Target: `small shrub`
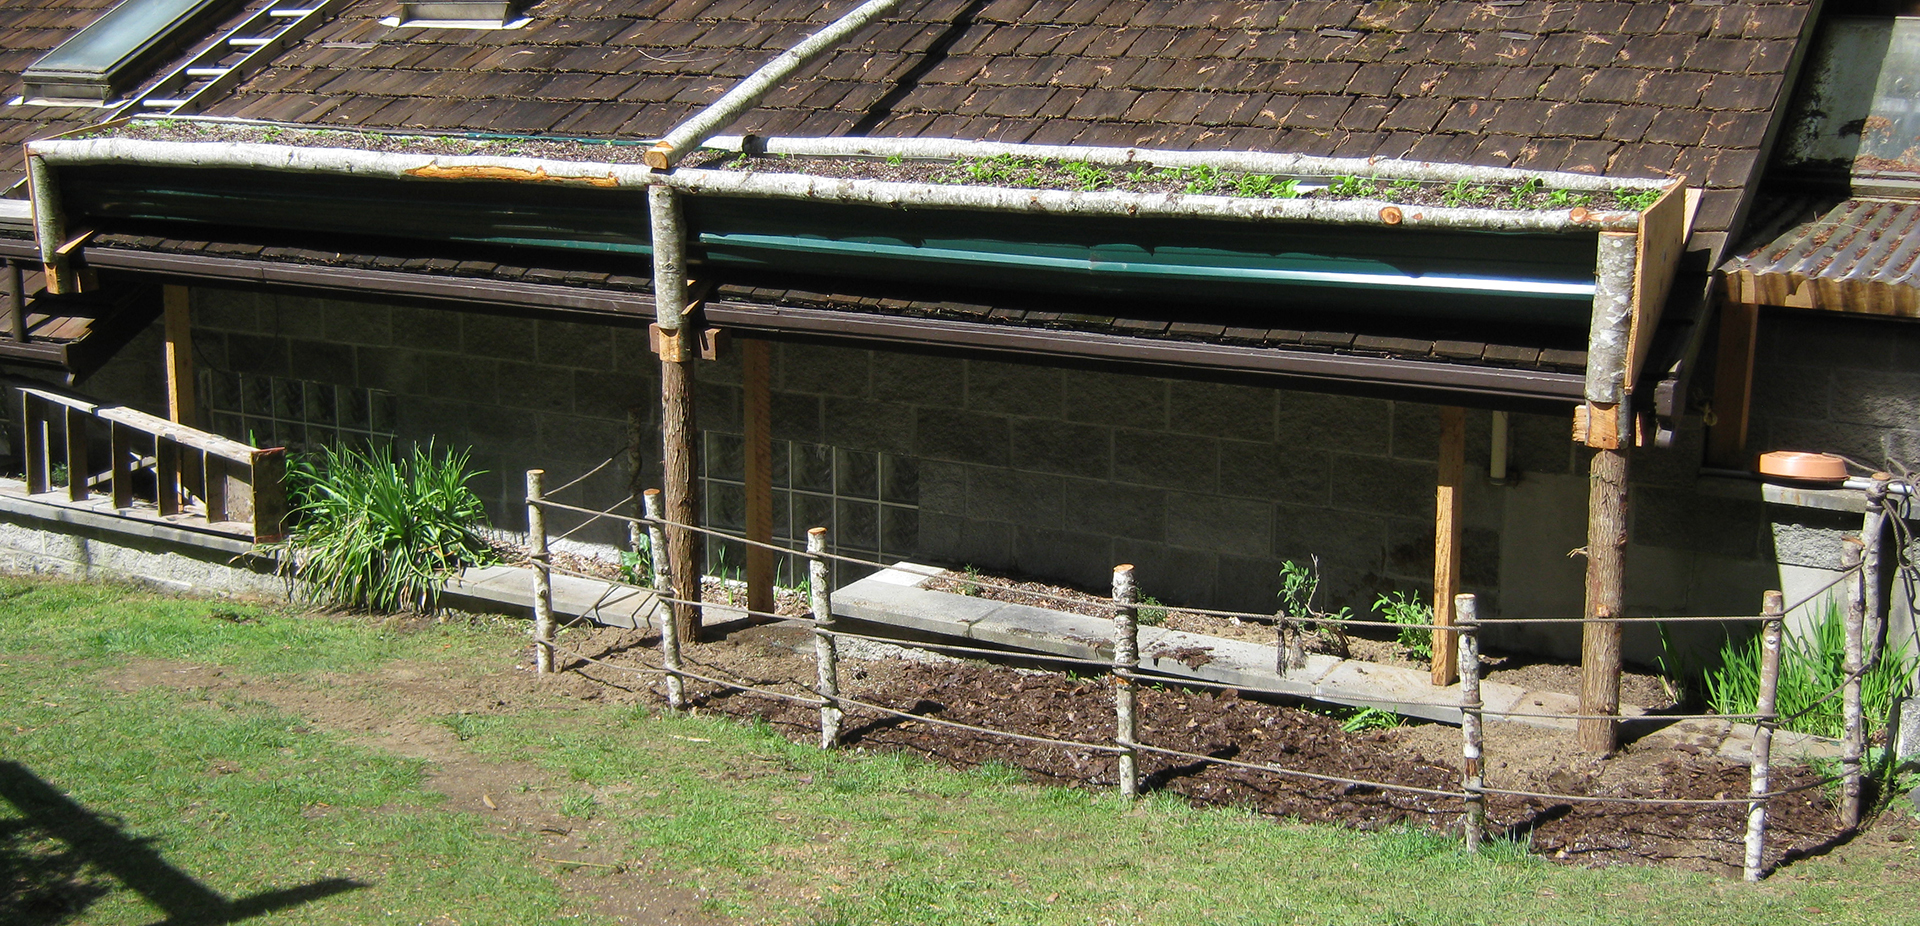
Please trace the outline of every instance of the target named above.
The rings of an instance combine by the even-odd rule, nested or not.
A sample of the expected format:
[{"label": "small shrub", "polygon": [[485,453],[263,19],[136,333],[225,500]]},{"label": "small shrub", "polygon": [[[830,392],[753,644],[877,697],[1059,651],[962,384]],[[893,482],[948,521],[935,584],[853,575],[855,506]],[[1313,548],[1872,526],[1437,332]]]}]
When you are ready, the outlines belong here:
[{"label": "small shrub", "polygon": [[1409,596],[1402,592],[1395,592],[1390,595],[1381,594],[1373,605],[1373,611],[1398,626],[1396,641],[1415,658],[1425,660],[1432,658],[1432,632],[1433,614],[1432,607],[1417,596]]},{"label": "small shrub", "polygon": [[622,582],[631,585],[649,587],[653,586],[653,573],[650,535],[641,531],[635,536],[633,549],[622,550],[620,556],[619,577]]},{"label": "small shrub", "polygon": [[438,453],[430,446],[416,447],[408,457],[396,460],[390,450],[322,449],[317,456],[295,461],[288,467],[288,492],[296,523],[292,537],[280,546],[292,548],[300,593],[327,606],[355,610],[433,612],[445,579],[461,568],[493,562],[493,551],[475,529],[484,523],[484,507],[468,485],[473,476],[465,453]]},{"label": "small shrub", "polygon": [[1144,596],[1140,599],[1137,611],[1137,624],[1145,626],[1161,626],[1167,618],[1168,611],[1163,602],[1152,596]]},{"label": "small shrub", "polygon": [[[1845,623],[1839,602],[1829,597],[1821,620],[1806,634],[1788,632],[1782,638],[1776,708],[1785,729],[1829,737],[1839,737],[1844,733],[1843,698],[1839,693],[1826,697],[1845,681]],[[1706,673],[1704,681],[1709,705],[1718,713],[1743,714],[1754,712],[1758,701],[1761,640],[1758,635],[1738,644],[1730,640],[1720,650],[1720,667]],[[1915,656],[1889,640],[1878,663],[1861,676],[1863,713],[1869,733],[1888,716],[1893,702],[1908,695]]]},{"label": "small shrub", "polygon": [[1344,732],[1356,733],[1382,729],[1390,729],[1402,726],[1405,720],[1398,714],[1378,707],[1363,707],[1355,709],[1343,722],[1341,727]]}]

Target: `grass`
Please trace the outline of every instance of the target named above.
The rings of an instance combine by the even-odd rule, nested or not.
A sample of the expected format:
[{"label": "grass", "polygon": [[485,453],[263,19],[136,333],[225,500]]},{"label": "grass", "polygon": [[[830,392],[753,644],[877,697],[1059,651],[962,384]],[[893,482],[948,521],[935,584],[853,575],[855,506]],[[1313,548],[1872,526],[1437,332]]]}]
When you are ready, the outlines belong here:
[{"label": "grass", "polygon": [[[822,752],[760,725],[627,706],[532,700],[509,714],[440,716],[461,749],[485,760],[520,760],[550,771],[550,807],[603,828],[599,839],[618,850],[619,866],[569,869],[598,888],[630,883],[691,891],[703,913],[756,923],[859,924],[1301,923],[1305,924],[1636,923],[1919,923],[1909,855],[1890,864],[1834,853],[1757,887],[1668,870],[1626,867],[1592,871],[1552,865],[1509,845],[1469,858],[1451,837],[1414,829],[1371,834],[1269,820],[1231,809],[1197,809],[1162,794],[1129,806],[1114,795],[1033,785],[1003,766],[957,774],[910,756]],[[210,616],[209,602],[158,597],[117,587],[0,579],[0,623],[9,696],[0,700],[0,753],[153,848],[168,863],[228,897],[247,897],[343,877],[359,886],[249,920],[256,923],[596,922],[590,898],[565,894],[537,835],[446,809],[416,762],[313,726],[309,719],[215,690],[119,689],[110,685],[133,659],[185,660],[283,684],[377,693],[381,666],[394,659],[431,662],[452,677],[504,670],[520,657],[524,639],[515,625],[422,624],[413,629],[221,604],[252,619],[250,624]],[[12,804],[0,799],[0,857],[34,884],[71,887],[84,906],[60,923],[151,923],[162,913],[99,866],[74,862],[72,847],[24,824]],[[0,903],[0,922],[42,922],[20,912],[17,883]],[[407,705],[368,701],[398,714]]]},{"label": "grass", "polygon": [[[1782,638],[1776,704],[1786,729],[1836,738],[1844,734],[1843,698],[1835,692],[1845,681],[1845,622],[1838,599],[1827,598],[1819,620],[1805,633],[1789,630]],[[1752,713],[1756,708],[1760,686],[1761,640],[1757,634],[1741,642],[1728,641],[1719,653],[1720,665],[1704,674],[1704,686],[1710,706],[1717,712],[1732,714]],[[1890,640],[1878,664],[1861,675],[1863,717],[1868,735],[1886,722],[1893,702],[1907,694],[1915,656]]]}]

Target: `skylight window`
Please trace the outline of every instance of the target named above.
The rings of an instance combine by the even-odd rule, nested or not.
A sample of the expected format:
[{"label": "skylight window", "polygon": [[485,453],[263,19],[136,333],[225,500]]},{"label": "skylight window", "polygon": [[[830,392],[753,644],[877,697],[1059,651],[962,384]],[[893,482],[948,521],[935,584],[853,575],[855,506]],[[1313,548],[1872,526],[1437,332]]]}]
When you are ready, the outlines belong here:
[{"label": "skylight window", "polygon": [[495,29],[516,28],[526,23],[525,18],[517,18],[520,10],[526,4],[520,0],[401,0],[399,17],[382,20],[383,24],[406,27],[473,28]]},{"label": "skylight window", "polygon": [[22,75],[26,102],[105,104],[147,75],[159,60],[199,37],[196,27],[236,6],[236,0],[125,0],[34,63]]}]

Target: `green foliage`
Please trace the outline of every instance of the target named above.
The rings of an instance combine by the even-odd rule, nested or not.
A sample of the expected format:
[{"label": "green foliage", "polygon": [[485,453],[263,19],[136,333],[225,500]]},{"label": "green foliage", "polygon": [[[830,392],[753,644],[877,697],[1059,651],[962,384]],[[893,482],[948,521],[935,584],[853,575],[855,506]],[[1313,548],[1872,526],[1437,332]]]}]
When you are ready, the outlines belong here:
[{"label": "green foliage", "polygon": [[332,607],[356,610],[433,612],[444,580],[462,567],[490,563],[495,557],[476,529],[485,519],[481,502],[467,484],[473,478],[466,453],[438,453],[430,446],[416,446],[408,457],[396,460],[390,450],[322,449],[317,456],[290,462],[287,475],[289,495],[296,519],[294,535],[280,546],[293,550],[299,589],[304,596]]},{"label": "green foliage", "polygon": [[1556,189],[1548,194],[1546,204],[1553,208],[1565,208],[1582,207],[1591,205],[1595,198],[1594,194],[1586,192],[1579,192],[1562,189]]},{"label": "green foliage", "polygon": [[1398,714],[1378,707],[1363,707],[1354,710],[1342,723],[1341,728],[1346,732],[1355,733],[1381,729],[1392,729],[1403,725],[1404,719]]},{"label": "green foliage", "polygon": [[1508,208],[1517,209],[1527,208],[1545,184],[1538,178],[1530,178],[1514,186],[1509,192],[1506,203]]},{"label": "green foliage", "polygon": [[[1776,708],[1785,729],[1836,738],[1844,733],[1843,699],[1837,690],[1845,680],[1845,622],[1838,600],[1828,598],[1821,620],[1811,628],[1811,634],[1786,633],[1782,638]],[[1720,651],[1720,667],[1706,673],[1705,682],[1708,703],[1716,713],[1745,714],[1756,711],[1760,682],[1761,639],[1757,635],[1743,642],[1728,641]],[[1863,713],[1869,733],[1888,716],[1893,701],[1908,695],[1915,656],[1890,642],[1883,650],[1879,663],[1861,676]]]},{"label": "green foliage", "polygon": [[1397,642],[1408,650],[1413,657],[1423,660],[1432,659],[1432,633],[1433,613],[1431,605],[1416,596],[1397,591],[1389,595],[1382,593],[1373,604],[1373,611],[1398,626]]},{"label": "green foliage", "polygon": [[1476,206],[1486,204],[1493,196],[1493,190],[1487,186],[1471,184],[1467,179],[1463,178],[1442,194],[1442,204],[1451,207]]},{"label": "green foliage", "polygon": [[1334,198],[1374,198],[1380,195],[1381,189],[1376,179],[1351,175],[1336,175],[1325,189],[1325,195]]},{"label": "green foliage", "polygon": [[960,588],[957,593],[968,596],[977,596],[981,594],[982,590],[978,584],[983,580],[981,571],[975,566],[971,564],[966,564],[962,568]]},{"label": "green foliage", "polygon": [[1302,620],[1319,618],[1345,620],[1351,618],[1350,608],[1343,607],[1334,612],[1323,612],[1315,608],[1313,601],[1316,596],[1320,581],[1316,556],[1310,563],[1304,564],[1290,560],[1282,563],[1280,570],[1281,588],[1278,594],[1281,617]]},{"label": "green foliage", "polygon": [[633,539],[633,548],[621,551],[620,555],[619,576],[621,581],[630,585],[651,587],[654,580],[651,547],[651,535],[643,531],[637,533]]},{"label": "green foliage", "polygon": [[1146,626],[1159,626],[1164,624],[1169,612],[1162,602],[1153,596],[1144,596],[1140,599],[1137,611],[1137,623]]},{"label": "green foliage", "polygon": [[1620,203],[1622,207],[1634,211],[1644,211],[1652,206],[1663,195],[1664,191],[1659,189],[1628,191],[1624,190],[1615,192],[1615,199]]}]

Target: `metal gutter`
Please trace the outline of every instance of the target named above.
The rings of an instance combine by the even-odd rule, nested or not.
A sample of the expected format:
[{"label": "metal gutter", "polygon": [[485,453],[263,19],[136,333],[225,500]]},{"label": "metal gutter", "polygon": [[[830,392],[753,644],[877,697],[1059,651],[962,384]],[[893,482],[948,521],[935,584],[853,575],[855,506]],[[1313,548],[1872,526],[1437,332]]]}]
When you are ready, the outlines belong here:
[{"label": "metal gutter", "polygon": [[[1272,374],[1306,379],[1563,404],[1581,399],[1581,374],[1142,338],[1105,334],[755,304],[732,301],[708,301],[703,312],[711,324],[768,334],[907,344],[930,348],[986,349],[1015,355],[1124,362],[1192,372],[1202,370],[1223,374]],[[618,319],[637,324],[653,320],[653,301],[649,296],[480,279],[437,277],[390,271],[275,263],[234,258],[89,247],[86,261],[99,268],[258,285],[353,291],[404,298],[488,305],[530,313],[587,316],[603,321]]]}]

